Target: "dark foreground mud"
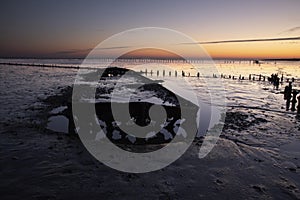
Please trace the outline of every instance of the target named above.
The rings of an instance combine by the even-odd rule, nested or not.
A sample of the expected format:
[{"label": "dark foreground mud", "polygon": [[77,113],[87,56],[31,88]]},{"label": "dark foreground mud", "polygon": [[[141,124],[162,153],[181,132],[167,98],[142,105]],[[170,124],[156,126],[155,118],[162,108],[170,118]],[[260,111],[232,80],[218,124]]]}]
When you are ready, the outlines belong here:
[{"label": "dark foreground mud", "polygon": [[[1,122],[0,138],[0,193],[1,199],[104,199],[300,199],[300,122],[294,115],[287,115],[244,108],[228,108],[224,129],[215,147],[205,158],[199,159],[198,154],[203,138],[196,138],[191,146],[182,157],[167,167],[158,171],[142,174],[133,174],[116,171],[104,165],[92,157],[87,151],[76,134],[70,134],[52,131],[46,128],[48,117],[56,115],[67,115],[66,109],[53,113],[49,113],[56,107],[67,106],[66,95],[70,94],[70,88],[61,88],[60,93],[52,96],[43,101],[43,109],[32,109],[32,115],[30,120],[13,120],[9,122]],[[140,147],[151,150],[155,147],[155,143],[151,145],[140,145]],[[126,149],[126,144],[122,144]]]}]

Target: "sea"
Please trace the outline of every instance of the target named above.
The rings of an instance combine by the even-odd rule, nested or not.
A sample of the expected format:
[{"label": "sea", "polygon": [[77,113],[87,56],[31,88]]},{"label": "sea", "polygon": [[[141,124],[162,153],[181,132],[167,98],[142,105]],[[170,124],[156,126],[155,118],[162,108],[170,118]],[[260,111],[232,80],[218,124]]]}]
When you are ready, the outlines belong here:
[{"label": "sea", "polygon": [[[151,60],[147,59],[121,60],[113,62],[109,59],[105,60],[96,60],[90,61],[88,65],[81,59],[0,59],[0,75],[1,79],[0,92],[0,115],[2,123],[16,123],[28,120],[33,120],[30,116],[37,110],[42,110],[44,106],[41,100],[49,96],[57,94],[62,88],[73,85],[80,70],[75,67],[91,68],[91,71],[96,68],[115,67],[122,67],[134,70],[151,79],[156,80],[160,80],[163,86],[177,94],[189,100],[193,101],[189,94],[193,93],[197,98],[198,101],[208,105],[214,102],[222,102],[222,105],[215,104],[216,108],[222,106],[223,111],[229,108],[246,108],[254,112],[270,112],[276,115],[295,115],[295,112],[285,110],[285,101],[283,97],[283,92],[288,83],[293,80],[293,89],[300,90],[300,61],[260,61],[258,64],[248,60],[216,60],[208,62],[199,60],[187,62],[179,60]],[[267,80],[272,74],[278,74],[279,78],[283,77],[283,81],[280,84],[278,90]],[[248,79],[250,74],[251,80]]]}]

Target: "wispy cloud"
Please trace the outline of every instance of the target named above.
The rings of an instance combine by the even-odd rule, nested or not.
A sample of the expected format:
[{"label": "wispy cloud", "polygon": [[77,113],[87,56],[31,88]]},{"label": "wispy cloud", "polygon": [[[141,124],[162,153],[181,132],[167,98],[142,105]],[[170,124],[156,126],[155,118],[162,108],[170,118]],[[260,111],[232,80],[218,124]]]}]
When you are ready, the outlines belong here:
[{"label": "wispy cloud", "polygon": [[278,34],[291,33],[295,32],[300,31],[300,26],[296,26],[298,27],[295,27],[285,30]]},{"label": "wispy cloud", "polygon": [[230,43],[234,43],[255,42],[261,42],[278,41],[285,41],[300,40],[300,37],[288,37],[284,38],[272,38],[256,39],[244,39],[232,40],[228,40],[212,41],[203,42],[189,43],[179,43],[182,44],[213,44]]},{"label": "wispy cloud", "polygon": [[131,48],[134,46],[117,46],[113,47],[105,47],[97,48],[94,50],[107,50],[120,49]]},{"label": "wispy cloud", "polygon": [[72,50],[58,51],[53,54],[62,55],[76,54],[85,53],[92,50],[93,49],[74,49]]},{"label": "wispy cloud", "polygon": [[62,51],[58,51],[52,54],[57,55],[71,55],[86,54],[93,50],[99,51],[106,50],[110,50],[121,49],[130,48],[134,46],[115,46],[113,47],[106,47],[96,48],[92,49],[94,48],[82,49],[74,49]]}]

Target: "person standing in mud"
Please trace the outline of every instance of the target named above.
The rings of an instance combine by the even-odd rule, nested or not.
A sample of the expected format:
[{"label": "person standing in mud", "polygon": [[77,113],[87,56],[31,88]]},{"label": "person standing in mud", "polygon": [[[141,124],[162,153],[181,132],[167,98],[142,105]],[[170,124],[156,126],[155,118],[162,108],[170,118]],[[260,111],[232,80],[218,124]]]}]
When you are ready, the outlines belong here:
[{"label": "person standing in mud", "polygon": [[298,93],[294,88],[293,93],[292,102],[291,111],[293,111],[293,113],[296,109],[296,104],[297,102],[296,97]]},{"label": "person standing in mud", "polygon": [[286,111],[288,111],[290,106],[291,95],[292,91],[292,84],[290,81],[289,86],[286,86],[284,92],[284,100],[286,100]]},{"label": "person standing in mud", "polygon": [[272,81],[272,82],[275,88],[277,88],[277,82],[278,76],[276,73],[274,76],[273,74]]},{"label": "person standing in mud", "polygon": [[277,91],[279,89],[280,79],[278,76],[275,81],[275,86]]}]

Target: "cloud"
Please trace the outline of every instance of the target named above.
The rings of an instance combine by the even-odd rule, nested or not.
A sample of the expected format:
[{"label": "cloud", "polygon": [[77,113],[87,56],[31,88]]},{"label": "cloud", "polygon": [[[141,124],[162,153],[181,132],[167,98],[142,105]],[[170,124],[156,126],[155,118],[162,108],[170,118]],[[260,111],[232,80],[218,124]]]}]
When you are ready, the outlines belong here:
[{"label": "cloud", "polygon": [[134,46],[118,46],[114,47],[107,47],[97,48],[94,50],[107,50],[120,49],[131,48]]},{"label": "cloud", "polygon": [[92,50],[93,49],[84,49],[78,50],[74,49],[72,50],[58,51],[53,54],[61,55],[65,55],[68,54],[66,55],[72,54],[76,54],[85,53]]},{"label": "cloud", "polygon": [[212,41],[204,42],[188,43],[179,43],[182,44],[213,44],[230,43],[236,43],[253,42],[260,42],[277,41],[287,41],[296,40],[300,40],[300,37],[288,37],[286,38],[275,38],[259,39],[246,39],[232,40],[228,40]]},{"label": "cloud", "polygon": [[106,47],[96,48],[92,49],[94,48],[82,49],[75,49],[62,51],[58,51],[53,53],[55,55],[67,55],[86,54],[93,50],[97,50],[95,51],[101,50],[99,51],[104,50],[110,50],[119,49],[130,48],[133,46],[116,46],[114,47]]},{"label": "cloud", "polygon": [[75,49],[60,51],[55,52],[51,55],[49,56],[69,56],[75,56],[82,55],[82,56],[86,55],[92,51],[92,50],[97,51],[110,50],[121,49],[125,49],[135,47],[133,46],[117,46],[113,47],[102,47],[96,48],[80,49]]},{"label": "cloud", "polygon": [[289,29],[284,31],[284,33],[289,32],[291,32],[300,31],[300,26],[295,26],[297,27],[291,28]]}]

